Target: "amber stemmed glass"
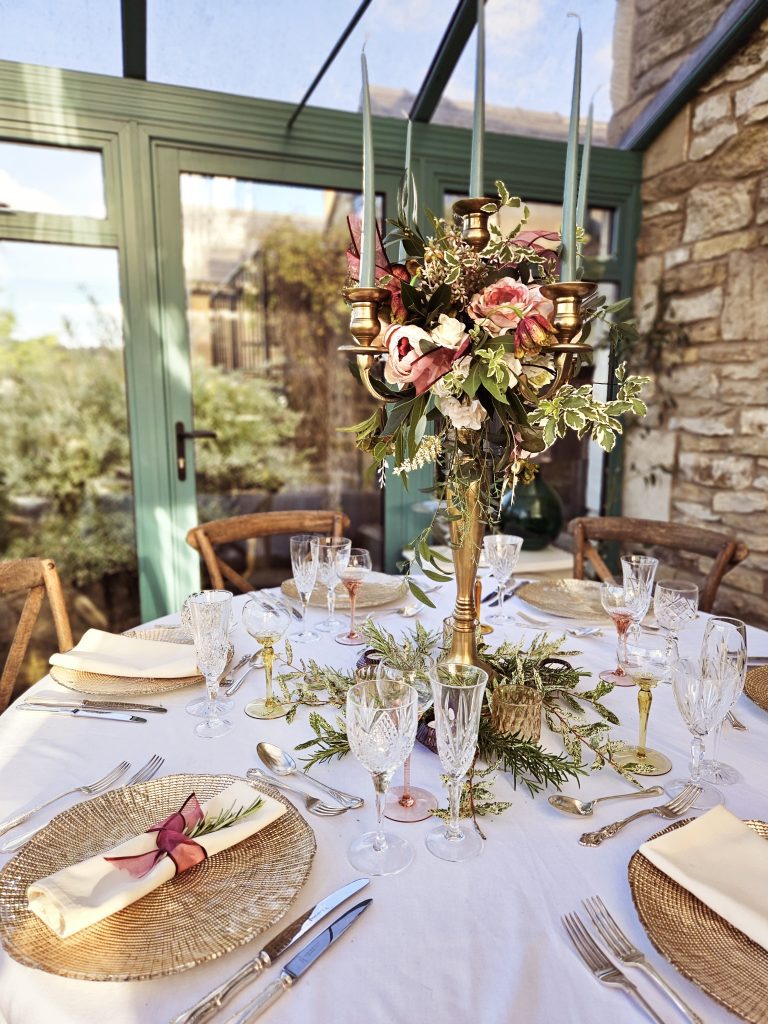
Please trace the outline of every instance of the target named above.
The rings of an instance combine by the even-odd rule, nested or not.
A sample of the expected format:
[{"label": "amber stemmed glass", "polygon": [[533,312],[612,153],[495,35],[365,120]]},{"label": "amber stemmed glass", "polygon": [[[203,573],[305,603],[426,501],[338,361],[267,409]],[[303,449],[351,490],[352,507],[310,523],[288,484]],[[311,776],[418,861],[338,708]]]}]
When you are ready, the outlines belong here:
[{"label": "amber stemmed glass", "polygon": [[351,548],[347,565],[339,573],[340,578],[349,596],[350,602],[350,621],[349,630],[338,634],[335,639],[340,644],[355,646],[365,644],[365,637],[356,629],[355,618],[357,594],[365,578],[370,572],[372,568],[371,556],[368,550],[360,548]]},{"label": "amber stemmed glass", "polygon": [[618,666],[612,671],[607,670],[600,673],[600,679],[621,686],[630,686],[634,685],[631,679],[627,677],[621,664],[624,646],[629,628],[638,617],[643,608],[647,608],[645,586],[631,579],[625,579],[623,584],[601,583],[601,601],[604,609],[612,619],[616,627],[618,642]]},{"label": "amber stemmed glass", "polygon": [[669,679],[671,670],[666,638],[646,635],[635,631],[623,644],[621,652],[621,664],[630,682],[638,686],[639,740],[637,745],[626,747],[613,753],[617,764],[638,775],[653,776],[668,774],[673,764],[666,755],[647,746],[647,729],[652,700],[652,691],[661,680]]}]

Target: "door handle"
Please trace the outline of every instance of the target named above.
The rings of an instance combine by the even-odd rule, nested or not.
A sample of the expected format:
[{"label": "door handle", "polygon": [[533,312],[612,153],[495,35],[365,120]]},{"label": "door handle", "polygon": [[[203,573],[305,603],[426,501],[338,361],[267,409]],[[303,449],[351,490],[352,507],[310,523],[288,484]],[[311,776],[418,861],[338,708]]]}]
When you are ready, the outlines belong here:
[{"label": "door handle", "polygon": [[191,440],[207,438],[210,439],[216,439],[217,435],[215,431],[205,430],[196,430],[186,431],[183,421],[177,421],[175,425],[176,452],[177,474],[179,481],[186,481],[186,476],[187,464],[185,443],[187,439]]}]

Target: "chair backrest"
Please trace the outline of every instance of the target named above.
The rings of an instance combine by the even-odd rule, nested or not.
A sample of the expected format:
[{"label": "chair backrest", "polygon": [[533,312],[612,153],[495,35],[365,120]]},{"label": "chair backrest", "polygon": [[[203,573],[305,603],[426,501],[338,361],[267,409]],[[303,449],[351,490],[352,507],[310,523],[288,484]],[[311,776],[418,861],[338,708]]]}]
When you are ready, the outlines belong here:
[{"label": "chair backrest", "polygon": [[585,559],[592,564],[599,579],[608,582],[613,582],[613,575],[591,541],[611,541],[628,544],[639,544],[673,549],[711,557],[713,561],[700,592],[699,606],[702,611],[711,612],[722,577],[749,555],[749,548],[735,537],[706,529],[669,522],[622,517],[581,517],[570,521],[568,529],[575,539],[574,558],[574,578],[584,579]]},{"label": "chair backrest", "polygon": [[248,514],[211,521],[192,528],[186,536],[187,543],[202,555],[214,589],[223,589],[225,578],[242,592],[247,593],[253,589],[253,584],[222,560],[215,550],[215,545],[230,543],[262,537],[300,533],[317,533],[339,538],[350,525],[349,517],[342,513],[322,510],[299,510],[295,511],[277,511]]},{"label": "chair backrest", "polygon": [[26,597],[0,680],[0,712],[5,709],[9,701],[45,596],[48,595],[60,652],[73,648],[73,640],[60,579],[54,562],[49,559],[26,558],[0,563],[0,595],[6,595],[26,591]]}]

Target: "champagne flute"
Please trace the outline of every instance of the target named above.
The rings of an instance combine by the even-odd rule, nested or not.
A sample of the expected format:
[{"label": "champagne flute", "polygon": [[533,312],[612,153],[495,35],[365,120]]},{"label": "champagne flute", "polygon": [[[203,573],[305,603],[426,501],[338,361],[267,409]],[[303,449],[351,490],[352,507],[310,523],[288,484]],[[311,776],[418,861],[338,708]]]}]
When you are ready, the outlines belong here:
[{"label": "champagne flute", "polygon": [[645,599],[642,609],[638,609],[637,617],[634,621],[635,625],[639,626],[647,613],[651,601],[655,576],[660,561],[655,557],[638,554],[632,554],[621,557],[622,574],[625,585],[628,581],[633,581],[644,589]]},{"label": "champagne flute", "polygon": [[254,594],[245,603],[242,614],[243,623],[248,633],[261,645],[266,681],[265,698],[254,699],[245,706],[245,713],[251,717],[259,719],[270,719],[282,717],[287,714],[289,707],[276,700],[273,695],[272,676],[275,654],[274,647],[285,635],[291,623],[291,616],[287,609]]},{"label": "champagne flute", "polygon": [[219,678],[225,667],[229,651],[228,631],[231,615],[232,595],[228,591],[210,590],[190,595],[186,602],[197,663],[205,678],[207,697],[205,718],[194,727],[194,734],[203,738],[217,738],[227,733],[233,724],[222,717],[217,705]]},{"label": "champagne flute", "polygon": [[319,633],[307,628],[306,621],[307,605],[316,581],[318,565],[316,554],[317,548],[313,544],[318,535],[313,534],[298,534],[290,537],[290,549],[293,578],[301,601],[302,617],[300,630],[292,636],[292,640],[301,643],[313,642],[320,639]]},{"label": "champagne flute", "polygon": [[347,732],[351,751],[357,759],[371,774],[376,797],[377,829],[354,840],[348,849],[348,859],[355,868],[369,875],[389,875],[404,870],[412,861],[415,851],[407,840],[381,830],[387,788],[394,772],[403,764],[413,747],[418,719],[418,697],[415,689],[399,680],[364,679],[351,686],[347,693],[346,716]]},{"label": "champagne flute", "polygon": [[[205,718],[209,712],[209,701],[206,695],[189,701],[185,707],[186,712],[195,717]],[[220,688],[215,701],[215,713],[220,718],[234,707],[235,702],[222,695]],[[189,608],[189,601],[194,595],[190,595],[183,604],[181,614],[181,625],[188,635],[192,636],[191,621],[191,614]],[[228,635],[233,631],[234,623],[230,604],[230,622],[228,628]],[[228,593],[228,591],[216,591],[220,593]]]},{"label": "champagne flute", "polygon": [[[748,656],[746,627],[743,621],[735,618],[719,616],[713,616],[708,621],[704,632],[703,650],[733,663],[734,669],[739,673],[739,683],[734,698],[734,704],[742,693],[746,677]],[[719,750],[724,718],[714,727],[712,743],[712,758],[701,760],[701,777],[707,781],[719,785],[731,785],[741,781],[741,775],[736,769],[719,760]]]},{"label": "champagne flute", "polygon": [[646,746],[648,720],[652,702],[652,691],[658,682],[669,677],[670,668],[668,651],[665,638],[638,633],[624,642],[621,653],[621,664],[627,678],[639,687],[638,704],[640,725],[638,746],[625,747],[615,753],[614,758],[617,764],[637,774],[647,776],[664,775],[672,769],[672,763],[666,755]]},{"label": "champagne flute", "polygon": [[328,536],[315,538],[314,542],[316,552],[317,568],[317,579],[327,587],[327,596],[328,618],[317,625],[317,629],[326,632],[335,632],[343,625],[342,621],[335,616],[336,587],[340,580],[340,573],[348,563],[351,547],[351,539]]},{"label": "champagne flute", "polygon": [[498,584],[498,611],[489,617],[490,621],[499,622],[509,622],[512,617],[504,612],[504,602],[507,585],[518,563],[519,555],[523,542],[523,538],[504,534],[495,534],[484,537],[483,542],[483,549],[493,574]]},{"label": "champagne flute", "polygon": [[436,734],[439,757],[443,768],[448,777],[449,807],[449,822],[430,831],[425,838],[427,848],[438,858],[454,862],[467,860],[482,853],[483,841],[473,828],[466,829],[459,825],[461,794],[464,780],[475,756],[480,718],[488,674],[478,667],[451,663],[437,665],[437,678],[433,682]]},{"label": "champagne flute", "polygon": [[599,679],[621,686],[632,686],[632,681],[626,675],[621,663],[626,636],[630,627],[642,608],[645,596],[643,587],[634,580],[628,580],[623,584],[601,583],[601,602],[604,609],[613,620],[617,631],[618,657],[619,664],[613,671],[605,670],[600,673]]},{"label": "champagne flute", "polygon": [[356,628],[355,621],[356,601],[357,593],[365,578],[370,572],[372,568],[371,556],[368,550],[360,548],[351,548],[348,562],[339,574],[350,599],[350,624],[348,632],[343,632],[335,636],[336,642],[346,645],[361,645],[365,643],[365,638]]},{"label": "champagne flute", "polygon": [[[405,760],[403,769],[404,777],[402,786],[390,788],[384,812],[385,816],[392,820],[407,822],[419,821],[429,818],[438,805],[437,798],[428,790],[411,786],[410,779],[411,753]],[[400,669],[383,660],[377,667],[377,679],[381,688],[392,683],[399,685],[404,683],[413,687],[417,694],[419,717],[431,707],[433,702],[432,682],[436,677],[436,667],[433,659],[426,656],[421,667],[414,669]]]},{"label": "champagne flute", "polygon": [[685,582],[660,582],[656,584],[654,595],[654,611],[657,622],[668,631],[668,647],[672,656],[679,656],[678,647],[678,636],[681,629],[695,620],[698,608],[699,590],[697,585]]},{"label": "champagne flute", "polygon": [[[690,778],[686,780],[673,780],[664,788],[671,797],[678,795],[686,785],[696,785],[702,789],[693,806],[698,809],[708,809],[724,802],[720,791],[702,778],[701,767],[705,736],[725,717],[741,686],[740,672],[736,664],[728,658],[722,658],[711,646],[703,649],[699,661],[679,660],[672,668],[673,691],[678,708],[692,736],[690,768]],[[737,631],[730,627],[735,638],[729,642],[729,648],[738,649]]]}]

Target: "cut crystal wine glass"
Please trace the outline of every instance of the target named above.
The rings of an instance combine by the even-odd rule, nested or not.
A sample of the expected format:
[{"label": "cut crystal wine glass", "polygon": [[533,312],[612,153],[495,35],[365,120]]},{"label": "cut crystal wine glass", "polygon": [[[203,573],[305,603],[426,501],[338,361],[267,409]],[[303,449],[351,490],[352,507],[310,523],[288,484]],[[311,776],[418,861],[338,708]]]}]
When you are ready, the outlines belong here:
[{"label": "cut crystal wine glass", "polygon": [[504,612],[504,602],[507,585],[517,565],[523,541],[522,537],[502,534],[487,535],[483,540],[483,550],[496,580],[498,585],[498,611],[489,617],[490,621],[503,623],[511,620],[512,616]]},{"label": "cut crystal wine glass", "polygon": [[657,623],[668,631],[668,645],[671,657],[679,657],[678,638],[680,630],[694,621],[698,610],[699,592],[698,586],[691,583],[666,581],[657,583],[654,592],[654,611]]},{"label": "cut crystal wine glass", "polygon": [[192,634],[197,663],[205,678],[207,697],[207,711],[204,719],[195,726],[194,735],[205,738],[217,738],[227,733],[232,728],[232,723],[220,717],[216,701],[220,676],[226,664],[229,650],[228,632],[231,614],[232,595],[226,591],[214,590],[192,594],[187,601],[190,630]]},{"label": "cut crystal wine glass", "polygon": [[[210,702],[205,694],[188,702],[185,707],[186,712],[194,717],[204,718],[208,715]],[[219,719],[234,707],[235,702],[223,696],[220,687],[215,702],[215,713]],[[183,604],[181,614],[181,628],[192,637],[191,620],[191,614],[189,608],[189,601],[194,595],[190,595]],[[232,633],[234,626],[234,618],[230,610],[230,622],[228,628],[228,635]],[[228,591],[216,591],[223,593],[228,593]],[[230,645],[229,650],[233,650]]]},{"label": "cut crystal wine glass", "polygon": [[291,640],[301,643],[313,642],[319,640],[320,636],[317,632],[307,628],[306,621],[307,606],[317,578],[318,563],[316,556],[317,548],[314,542],[318,536],[314,534],[297,534],[290,537],[290,551],[293,579],[298,592],[301,604],[302,614],[301,626],[298,632],[292,634]]},{"label": "cut crystal wine glass", "polygon": [[275,699],[273,694],[272,677],[275,654],[274,647],[285,635],[291,623],[291,616],[289,610],[277,603],[255,594],[245,602],[242,614],[243,623],[247,631],[261,646],[266,682],[265,698],[254,699],[245,706],[245,713],[251,717],[261,719],[270,719],[282,717],[287,714],[289,707]]},{"label": "cut crystal wine glass", "polygon": [[631,554],[621,557],[622,574],[625,585],[630,580],[642,587],[646,598],[642,607],[638,609],[637,616],[634,620],[634,624],[639,626],[646,615],[652,599],[653,587],[656,572],[660,561],[655,557],[639,554]]},{"label": "cut crystal wine glass", "polygon": [[317,580],[326,586],[327,596],[328,618],[317,624],[317,629],[326,632],[336,632],[342,627],[343,623],[335,614],[336,588],[341,579],[341,573],[348,563],[351,547],[351,539],[328,536],[326,537],[317,537],[314,542],[316,551],[317,569]]},{"label": "cut crystal wine glass", "polygon": [[672,769],[672,763],[666,755],[654,749],[648,748],[646,743],[648,720],[652,703],[652,691],[660,681],[669,678],[670,672],[669,656],[665,638],[637,633],[624,641],[621,652],[621,665],[628,679],[638,686],[638,704],[640,725],[638,746],[627,746],[615,752],[614,759],[618,765],[626,768],[635,774],[653,776],[666,774]]},{"label": "cut crystal wine glass", "polygon": [[371,774],[375,792],[377,821],[376,830],[360,836],[348,848],[348,860],[357,869],[370,875],[389,875],[404,870],[412,861],[415,851],[407,840],[381,830],[387,789],[393,774],[404,763],[414,744],[418,719],[418,695],[414,688],[398,680],[363,679],[352,686],[347,693],[346,716],[347,732],[351,751],[357,759]]},{"label": "cut crystal wine glass", "polygon": [[632,681],[626,675],[621,665],[623,649],[629,629],[644,606],[645,592],[641,584],[631,579],[621,584],[601,583],[601,602],[604,609],[612,619],[617,629],[618,665],[614,670],[605,670],[600,673],[600,679],[621,686],[632,686]]},{"label": "cut crystal wine glass", "polygon": [[[411,756],[410,753],[403,766],[404,775],[403,786],[390,787],[384,813],[387,818],[398,821],[413,822],[429,818],[438,805],[437,798],[428,790],[411,785]],[[419,717],[433,705],[433,681],[436,677],[436,667],[433,659],[426,657],[420,667],[413,669],[400,669],[382,660],[377,667],[377,677],[380,688],[391,681],[397,684],[405,683],[413,687],[418,697],[418,711]]]},{"label": "cut crystal wine glass", "polygon": [[369,551],[361,548],[352,548],[346,566],[340,571],[340,578],[349,596],[350,602],[350,623],[349,630],[338,634],[335,639],[340,644],[355,646],[365,644],[365,637],[356,629],[355,618],[357,594],[364,580],[372,570],[372,563]]},{"label": "cut crystal wine glass", "polygon": [[[740,677],[740,684],[734,697],[734,704],[741,695],[746,678],[748,653],[746,625],[743,621],[735,618],[720,616],[714,616],[709,619],[705,628],[703,649],[710,656],[717,656],[731,661]],[[735,768],[719,760],[719,751],[724,718],[715,727],[712,733],[712,758],[703,760],[701,766],[701,777],[707,781],[719,785],[732,785],[740,781],[742,776]]]},{"label": "cut crystal wine glass", "polygon": [[482,853],[483,840],[473,828],[465,828],[459,825],[461,794],[464,781],[475,755],[480,718],[488,675],[483,669],[473,666],[449,663],[437,665],[437,678],[433,683],[435,722],[438,752],[442,766],[448,778],[447,785],[449,796],[449,821],[428,832],[425,842],[430,852],[441,859],[456,862],[466,860]]}]

